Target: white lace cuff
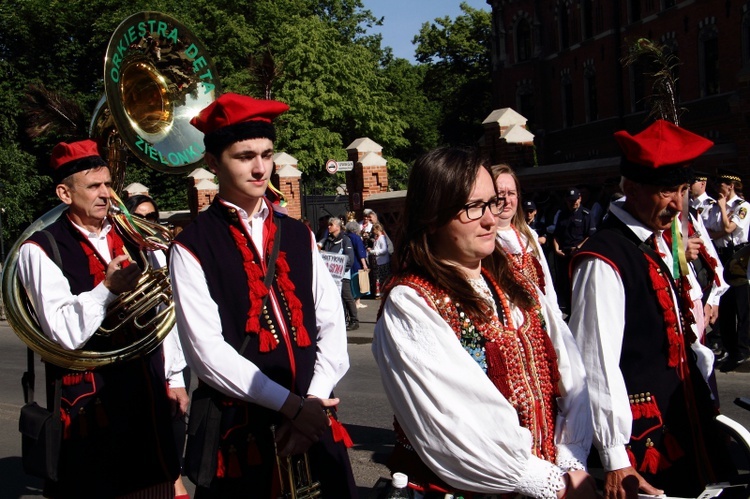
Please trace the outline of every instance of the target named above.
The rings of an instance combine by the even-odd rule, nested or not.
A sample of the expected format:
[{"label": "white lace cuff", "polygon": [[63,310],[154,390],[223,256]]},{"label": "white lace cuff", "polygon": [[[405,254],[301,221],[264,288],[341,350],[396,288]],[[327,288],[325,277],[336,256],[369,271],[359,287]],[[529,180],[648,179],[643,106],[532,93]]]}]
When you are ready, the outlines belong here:
[{"label": "white lace cuff", "polygon": [[564,472],[559,468],[553,464],[533,456],[527,462],[523,473],[519,478],[517,492],[527,496],[542,499],[556,499],[557,495],[557,491],[565,487],[565,483],[563,478]]},{"label": "white lace cuff", "polygon": [[587,451],[575,445],[570,446],[562,444],[557,444],[557,454],[556,463],[564,472],[575,470],[586,470]]}]

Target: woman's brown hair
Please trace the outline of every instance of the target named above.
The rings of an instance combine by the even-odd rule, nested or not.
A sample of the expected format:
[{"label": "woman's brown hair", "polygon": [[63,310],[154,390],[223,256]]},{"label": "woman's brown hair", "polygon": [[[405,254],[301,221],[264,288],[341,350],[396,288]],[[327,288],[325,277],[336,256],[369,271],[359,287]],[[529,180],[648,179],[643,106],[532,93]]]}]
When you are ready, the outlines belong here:
[{"label": "woman's brown hair", "polygon": [[[437,258],[431,248],[434,233],[440,230],[462,211],[469,198],[481,168],[485,168],[491,175],[487,161],[475,149],[452,147],[442,147],[426,153],[415,162],[409,177],[403,222],[395,253],[396,259],[393,267],[395,275],[416,274],[425,277],[440,287],[450,291],[455,300],[469,313],[476,316],[485,313],[485,303],[458,268]],[[513,277],[505,252],[496,243],[495,251],[482,261],[482,266],[496,278],[500,286],[513,302],[521,306],[529,306],[533,300]]]}]

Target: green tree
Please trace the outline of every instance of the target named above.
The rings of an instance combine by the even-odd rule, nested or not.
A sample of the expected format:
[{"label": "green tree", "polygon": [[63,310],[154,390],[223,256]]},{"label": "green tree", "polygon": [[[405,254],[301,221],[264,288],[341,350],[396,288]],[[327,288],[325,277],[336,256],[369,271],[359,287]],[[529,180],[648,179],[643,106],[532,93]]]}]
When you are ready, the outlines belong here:
[{"label": "green tree", "polygon": [[480,138],[483,130],[481,124],[491,110],[490,52],[491,48],[491,17],[489,12],[472,8],[464,1],[460,6],[463,13],[452,20],[448,17],[437,18],[433,23],[424,23],[419,33],[413,40],[417,45],[416,54],[417,61],[427,66],[423,89],[428,101],[441,103],[440,131],[444,142],[448,144],[473,144]]}]

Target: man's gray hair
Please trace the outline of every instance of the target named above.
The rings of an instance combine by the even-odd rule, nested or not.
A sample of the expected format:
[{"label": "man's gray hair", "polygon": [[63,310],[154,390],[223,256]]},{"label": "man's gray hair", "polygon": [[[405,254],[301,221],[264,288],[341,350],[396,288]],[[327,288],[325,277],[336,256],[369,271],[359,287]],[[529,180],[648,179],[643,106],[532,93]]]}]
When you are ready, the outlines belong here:
[{"label": "man's gray hair", "polygon": [[363,215],[368,215],[373,213],[375,212],[371,209],[367,208],[363,210]]},{"label": "man's gray hair", "polygon": [[342,226],[342,221],[340,218],[336,217],[330,217],[328,221],[329,224],[334,224],[340,227]]}]

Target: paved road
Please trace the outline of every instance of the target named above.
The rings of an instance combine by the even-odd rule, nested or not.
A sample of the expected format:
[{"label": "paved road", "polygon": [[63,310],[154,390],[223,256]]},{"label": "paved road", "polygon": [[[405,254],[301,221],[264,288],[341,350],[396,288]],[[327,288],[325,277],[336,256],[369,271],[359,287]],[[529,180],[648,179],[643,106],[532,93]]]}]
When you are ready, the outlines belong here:
[{"label": "paved road", "polygon": [[[339,412],[355,443],[355,447],[350,450],[351,461],[362,499],[368,499],[374,496],[373,489],[380,479],[387,479],[389,473],[384,464],[393,442],[392,414],[380,382],[376,367],[369,350],[379,301],[367,300],[368,308],[360,310],[361,329],[349,333],[350,370],[335,392],[342,400]],[[20,377],[25,368],[25,348],[4,321],[0,323],[0,499],[41,498],[41,482],[23,474],[20,462],[20,439],[17,426],[18,413],[22,403]],[[740,408],[731,403],[737,396],[750,396],[750,366],[746,366],[745,372],[717,373],[719,387],[722,398],[722,412],[750,429],[750,412]],[[43,366],[38,364],[37,373],[43,373]]]}]

